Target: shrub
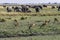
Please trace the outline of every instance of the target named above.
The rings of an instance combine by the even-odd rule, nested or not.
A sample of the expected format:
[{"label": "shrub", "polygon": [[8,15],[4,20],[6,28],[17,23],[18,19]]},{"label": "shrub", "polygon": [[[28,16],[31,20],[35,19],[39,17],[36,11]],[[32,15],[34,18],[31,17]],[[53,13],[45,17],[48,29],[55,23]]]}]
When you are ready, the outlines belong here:
[{"label": "shrub", "polygon": [[2,6],[5,8],[7,6]]},{"label": "shrub", "polygon": [[14,25],[17,26],[20,24],[18,22],[15,18],[14,23]]},{"label": "shrub", "polygon": [[47,7],[47,5],[43,5],[43,7]]},{"label": "shrub", "polygon": [[21,20],[23,20],[27,19],[27,17],[21,17]]},{"label": "shrub", "polygon": [[5,22],[7,20],[3,19],[0,19],[0,22]]},{"label": "shrub", "polygon": [[52,6],[52,9],[56,8],[54,7],[56,6]]},{"label": "shrub", "polygon": [[22,17],[21,16],[21,20],[24,20],[26,18]]}]

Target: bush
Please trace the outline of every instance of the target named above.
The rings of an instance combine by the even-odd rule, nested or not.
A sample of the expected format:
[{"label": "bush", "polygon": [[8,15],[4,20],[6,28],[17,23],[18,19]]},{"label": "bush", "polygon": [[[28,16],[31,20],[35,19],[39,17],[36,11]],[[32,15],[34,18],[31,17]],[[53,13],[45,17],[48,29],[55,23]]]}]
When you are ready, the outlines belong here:
[{"label": "bush", "polygon": [[27,19],[27,17],[21,17],[21,20],[23,20]]},{"label": "bush", "polygon": [[56,6],[52,6],[52,9],[56,8],[54,7]]},{"label": "bush", "polygon": [[22,17],[21,16],[21,20],[24,20],[26,18]]},{"label": "bush", "polygon": [[7,20],[3,19],[0,19],[0,22],[5,22]]},{"label": "bush", "polygon": [[2,6],[5,8],[7,6]]},{"label": "bush", "polygon": [[15,18],[14,23],[14,25],[17,26],[20,24],[18,22]]},{"label": "bush", "polygon": [[43,7],[47,7],[47,5],[43,5]]}]

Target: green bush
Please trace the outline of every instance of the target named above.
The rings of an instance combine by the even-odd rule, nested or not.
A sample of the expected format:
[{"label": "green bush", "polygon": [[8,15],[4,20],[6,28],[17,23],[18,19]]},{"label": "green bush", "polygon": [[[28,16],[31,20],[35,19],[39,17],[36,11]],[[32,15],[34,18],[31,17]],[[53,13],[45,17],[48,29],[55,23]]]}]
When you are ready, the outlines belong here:
[{"label": "green bush", "polygon": [[22,17],[19,19],[23,20],[27,19],[27,17]]},{"label": "green bush", "polygon": [[0,17],[0,22],[5,22],[6,20],[5,19],[1,19]]}]

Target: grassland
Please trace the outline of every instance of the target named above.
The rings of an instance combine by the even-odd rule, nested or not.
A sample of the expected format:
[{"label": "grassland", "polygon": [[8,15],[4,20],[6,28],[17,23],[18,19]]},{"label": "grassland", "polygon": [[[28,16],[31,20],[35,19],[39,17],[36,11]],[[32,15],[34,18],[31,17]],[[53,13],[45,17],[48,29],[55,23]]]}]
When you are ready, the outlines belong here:
[{"label": "grassland", "polygon": [[6,38],[0,38],[0,40],[60,40],[60,35],[53,35],[47,36],[49,35],[45,36],[36,36],[24,37],[18,37]]},{"label": "grassland", "polygon": [[[6,8],[4,9],[5,8],[0,8],[0,37],[2,36],[6,36],[4,37],[9,36],[17,36],[19,34],[29,34],[34,33],[41,34],[39,33],[44,34],[54,34],[52,35],[43,35],[35,36],[21,37],[22,36],[18,37],[4,38],[0,38],[0,39],[1,40],[59,40],[60,38],[58,37],[60,37],[59,33],[60,35],[60,11],[57,11],[57,8],[53,9],[49,8],[43,8],[43,10],[42,10],[38,13],[35,12],[33,8],[32,11],[34,11],[30,13],[16,12],[6,12]],[[49,23],[41,28],[40,27],[45,20],[50,20],[50,23]],[[29,28],[29,24],[31,24],[32,23],[37,24],[35,26],[30,29],[32,30],[27,29]],[[17,20],[19,24],[18,26],[13,25],[15,24],[14,20]],[[54,18],[57,18],[59,21],[59,22],[55,22],[54,24]],[[21,21],[21,17],[25,17],[24,18],[26,17],[26,19],[22,20]],[[2,19],[6,20],[3,22],[1,22],[1,18]],[[43,16],[42,17],[42,15],[43,15]],[[30,31],[31,31],[31,32],[30,33]],[[54,35],[55,34],[57,35]]]},{"label": "grassland", "polygon": [[46,15],[50,14],[54,15],[52,14],[60,14],[60,11],[57,10],[57,8],[53,9],[49,8],[43,8],[42,11],[41,9],[39,13],[36,13],[34,9],[30,8],[30,9],[32,12],[31,13],[27,13],[19,12],[15,12],[13,11],[8,13],[7,11],[6,13],[6,8],[0,7],[0,14],[6,14],[4,15],[8,14],[12,14],[21,15],[19,14],[23,15],[30,14],[28,15],[35,14],[39,14],[37,15],[41,14],[39,15],[43,14],[47,14]]}]

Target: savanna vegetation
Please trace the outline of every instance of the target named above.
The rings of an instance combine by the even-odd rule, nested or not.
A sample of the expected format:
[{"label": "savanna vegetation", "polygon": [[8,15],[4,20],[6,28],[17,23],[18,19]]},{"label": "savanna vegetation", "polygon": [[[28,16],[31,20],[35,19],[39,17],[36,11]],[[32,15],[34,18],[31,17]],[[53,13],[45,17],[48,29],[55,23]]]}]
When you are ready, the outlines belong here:
[{"label": "savanna vegetation", "polygon": [[[33,11],[30,13],[16,12],[12,11],[14,12],[6,12],[6,8],[0,7],[0,39],[3,40],[59,40],[60,38],[59,39],[60,35],[59,37],[60,33],[60,11],[57,10],[57,8],[53,9],[52,9],[48,7],[49,8],[44,8],[41,10],[39,11],[41,12],[36,13],[34,9],[30,8],[32,9],[29,9]],[[8,39],[8,37],[9,37],[9,38]]]}]

